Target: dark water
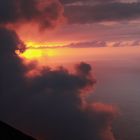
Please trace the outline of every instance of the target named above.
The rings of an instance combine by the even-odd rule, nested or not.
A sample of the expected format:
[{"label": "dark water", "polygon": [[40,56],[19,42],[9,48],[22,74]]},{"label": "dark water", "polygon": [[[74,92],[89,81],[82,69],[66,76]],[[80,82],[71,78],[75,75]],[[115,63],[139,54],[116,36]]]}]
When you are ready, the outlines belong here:
[{"label": "dark water", "polygon": [[112,104],[118,108],[119,108],[120,115],[114,123],[115,135],[116,135],[118,140],[140,140],[140,67],[139,62],[135,60],[131,61],[121,60],[112,61],[108,60],[98,60],[94,62],[92,62],[92,63],[96,76],[96,78],[98,82],[96,86],[96,90],[95,91],[89,99],[94,100],[98,102],[102,102],[110,104]]}]

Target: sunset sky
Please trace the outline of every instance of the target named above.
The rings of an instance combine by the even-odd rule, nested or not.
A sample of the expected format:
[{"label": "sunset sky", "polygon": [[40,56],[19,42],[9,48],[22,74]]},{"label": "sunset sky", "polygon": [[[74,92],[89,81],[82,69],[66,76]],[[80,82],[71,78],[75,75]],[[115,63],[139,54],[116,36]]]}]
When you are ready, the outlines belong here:
[{"label": "sunset sky", "polygon": [[[97,0],[86,0],[88,1],[80,0],[61,0],[62,11],[64,11],[64,16],[59,22],[58,26],[52,29],[51,27],[46,30],[46,29],[39,30],[34,23],[26,23],[18,28],[17,31],[20,37],[31,50],[26,50],[30,52],[25,52],[25,55],[29,55],[32,51],[33,57],[43,55],[53,56],[60,55],[61,58],[64,54],[68,52],[68,56],[71,51],[76,51],[76,55],[84,54],[83,50],[86,50],[85,56],[86,55],[90,54],[92,48],[102,48],[100,49],[93,49],[92,53],[96,52],[95,55],[101,53],[109,53],[114,47],[114,51],[111,51],[111,53],[118,54],[116,53],[122,50],[124,54],[128,54],[130,51],[135,52],[135,47],[139,47],[140,43],[139,37],[140,31],[140,15],[139,17],[140,9],[140,5],[139,0]],[[128,47],[128,49],[122,49],[122,47]],[[45,52],[45,48],[50,50]],[[137,48],[136,54],[140,50]],[[72,48],[70,52],[68,48]],[[56,48],[51,50],[50,48]]]},{"label": "sunset sky", "polygon": [[140,59],[140,0],[0,0],[0,92],[0,120],[7,123],[39,140],[131,140],[139,140],[140,120],[139,101],[140,86],[139,88],[140,78],[140,67],[139,63]]}]

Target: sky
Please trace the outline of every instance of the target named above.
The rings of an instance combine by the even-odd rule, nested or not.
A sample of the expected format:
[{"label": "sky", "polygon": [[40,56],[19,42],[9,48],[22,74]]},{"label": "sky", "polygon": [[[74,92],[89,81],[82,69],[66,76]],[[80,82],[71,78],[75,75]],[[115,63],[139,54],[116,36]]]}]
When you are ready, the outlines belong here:
[{"label": "sky", "polygon": [[139,65],[140,55],[140,42],[139,38],[140,28],[140,0],[46,0],[0,0],[0,92],[0,120],[5,122],[26,133],[34,137],[39,140],[66,140],[70,139],[79,140],[139,140],[140,138],[138,131],[140,124],[138,107],[139,103],[139,95],[140,69]]},{"label": "sky", "polygon": [[[33,28],[32,29],[32,25],[26,25],[19,30],[20,35],[25,41],[29,42],[35,40],[34,42],[50,42],[63,43],[57,45],[59,46],[68,45],[73,46],[76,42],[76,47],[81,46],[81,42],[84,47],[93,46],[91,47],[109,46],[111,42],[113,46],[122,46],[126,45],[133,46],[139,46],[139,33],[140,29],[139,25],[140,21],[139,19],[140,15],[139,16],[140,10],[140,4],[138,0],[123,0],[125,1],[117,0],[98,0],[100,1],[92,0],[83,1],[77,0],[70,1],[61,0],[62,7],[63,9],[64,17],[61,21],[61,26],[52,31],[51,30],[38,33],[37,29]],[[41,37],[38,36],[39,33]]]},{"label": "sky", "polygon": [[[78,0],[60,0],[61,8],[61,12],[59,16],[59,24],[57,20],[57,24],[54,28],[49,26],[48,29],[40,29],[36,28],[37,25],[33,23],[29,23],[25,22],[26,23],[16,29],[19,35],[29,48],[33,49],[25,53],[26,57],[35,47],[40,51],[34,50],[34,56],[43,55],[57,56],[59,51],[60,56],[64,56],[67,51],[68,53],[70,48],[80,49],[80,54],[82,54],[82,48],[91,48],[114,47],[114,54],[117,47],[129,47],[128,52],[131,50],[136,50],[133,48],[139,47],[140,43],[139,36],[140,28],[139,23],[140,25],[140,0],[98,0],[100,1],[92,0],[83,1]],[[56,48],[51,51],[49,49],[48,54],[43,50],[49,48]],[[108,49],[103,49],[107,54]],[[61,49],[59,48],[69,48],[67,49]],[[124,51],[127,53],[127,50]],[[98,51],[101,52],[103,51]]]}]

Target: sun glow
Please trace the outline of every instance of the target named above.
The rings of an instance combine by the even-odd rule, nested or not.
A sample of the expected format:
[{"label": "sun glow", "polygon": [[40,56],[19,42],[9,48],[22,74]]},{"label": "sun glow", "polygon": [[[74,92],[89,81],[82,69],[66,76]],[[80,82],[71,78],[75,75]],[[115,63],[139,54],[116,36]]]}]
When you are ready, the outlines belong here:
[{"label": "sun glow", "polygon": [[28,59],[38,58],[42,56],[42,51],[40,50],[28,49],[21,55]]},{"label": "sun glow", "polygon": [[20,54],[21,56],[27,59],[38,59],[42,57],[53,57],[57,55],[57,53],[56,49],[28,49],[22,54]]},{"label": "sun glow", "polygon": [[27,47],[26,51],[22,54],[19,54],[20,56],[25,58],[28,59],[38,59],[42,57],[54,57],[58,55],[58,53],[57,48],[58,48],[65,45],[65,43],[59,42],[50,42],[44,43],[46,42],[41,43],[30,41],[29,42],[25,42],[25,44]]}]

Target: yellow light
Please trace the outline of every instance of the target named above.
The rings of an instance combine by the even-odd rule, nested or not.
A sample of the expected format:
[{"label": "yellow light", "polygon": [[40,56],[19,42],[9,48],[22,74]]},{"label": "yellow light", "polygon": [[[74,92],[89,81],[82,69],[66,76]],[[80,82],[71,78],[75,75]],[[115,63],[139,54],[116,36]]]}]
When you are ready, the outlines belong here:
[{"label": "yellow light", "polygon": [[20,55],[24,57],[26,57],[24,58],[31,59],[38,58],[42,56],[42,51],[40,50],[28,49],[22,54]]},{"label": "yellow light", "polygon": [[54,49],[48,49],[47,52],[46,52],[49,57],[52,57],[56,55],[57,54],[55,49],[55,52]]},{"label": "yellow light", "polygon": [[22,57],[26,58],[27,59],[38,59],[42,57],[53,57],[58,55],[58,53],[56,49],[28,49],[23,53],[21,54],[17,52],[17,54],[21,56]]},{"label": "yellow light", "polygon": [[26,46],[31,47],[35,47],[35,48],[40,46],[41,45],[35,42],[29,41],[30,42],[25,42]]},{"label": "yellow light", "polygon": [[26,58],[27,59],[38,59],[42,57],[54,57],[58,55],[58,51],[57,47],[62,46],[66,45],[64,44],[66,43],[58,42],[46,42],[48,43],[42,42],[41,43],[30,41],[26,41],[28,42],[25,42],[26,47],[27,45],[27,50],[22,54],[21,54],[17,52],[17,54],[21,56],[22,57]]}]

